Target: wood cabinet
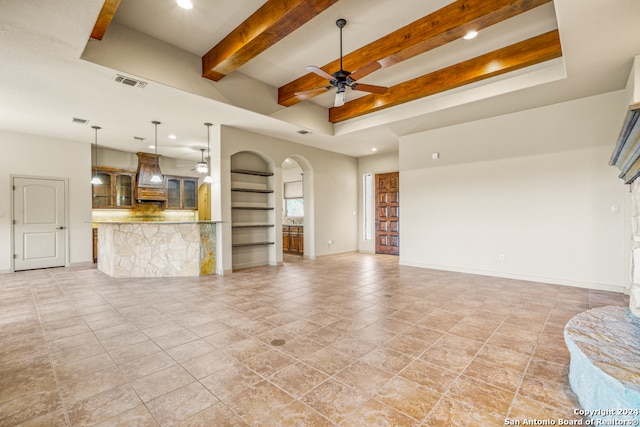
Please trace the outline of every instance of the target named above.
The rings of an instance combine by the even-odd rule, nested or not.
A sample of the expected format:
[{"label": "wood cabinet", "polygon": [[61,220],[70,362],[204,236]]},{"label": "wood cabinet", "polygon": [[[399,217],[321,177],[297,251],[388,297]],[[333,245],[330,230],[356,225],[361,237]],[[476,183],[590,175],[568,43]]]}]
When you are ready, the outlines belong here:
[{"label": "wood cabinet", "polygon": [[105,168],[96,168],[96,175],[101,179],[101,184],[92,184],[92,207],[98,209],[104,209],[123,208],[128,209],[133,207],[134,193],[135,172],[126,170],[121,170]]},{"label": "wood cabinet", "polygon": [[304,250],[304,241],[303,226],[295,225],[283,225],[282,230],[283,248],[283,252],[287,253],[298,254],[303,254]]},{"label": "wood cabinet", "polygon": [[166,175],[165,179],[167,191],[167,196],[166,209],[173,209],[196,210],[198,207],[198,179],[192,177],[174,176]]},{"label": "wood cabinet", "polygon": [[92,230],[93,240],[93,263],[97,263],[98,253],[98,232],[97,228],[93,228]]}]

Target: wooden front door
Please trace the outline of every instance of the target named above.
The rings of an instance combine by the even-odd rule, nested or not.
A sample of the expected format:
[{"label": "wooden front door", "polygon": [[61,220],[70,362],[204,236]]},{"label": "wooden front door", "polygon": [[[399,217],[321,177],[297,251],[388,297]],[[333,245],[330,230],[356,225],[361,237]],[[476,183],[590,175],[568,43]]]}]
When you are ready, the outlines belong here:
[{"label": "wooden front door", "polygon": [[375,175],[376,187],[376,233],[375,237],[376,241],[376,253],[382,254],[399,255],[399,172],[388,173]]},{"label": "wooden front door", "polygon": [[65,266],[66,256],[65,181],[60,179],[15,178],[13,179],[14,197],[14,271]]}]

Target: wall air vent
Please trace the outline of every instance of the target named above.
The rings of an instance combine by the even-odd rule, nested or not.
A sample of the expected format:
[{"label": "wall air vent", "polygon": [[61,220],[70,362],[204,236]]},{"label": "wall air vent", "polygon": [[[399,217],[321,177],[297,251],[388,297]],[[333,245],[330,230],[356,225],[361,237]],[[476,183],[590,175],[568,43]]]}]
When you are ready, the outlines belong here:
[{"label": "wall air vent", "polygon": [[126,85],[134,87],[143,88],[147,86],[147,82],[146,82],[122,75],[117,74],[114,78],[115,81]]},{"label": "wall air vent", "polygon": [[82,124],[84,125],[88,124],[89,120],[73,117],[72,118],[72,123],[78,124]]}]

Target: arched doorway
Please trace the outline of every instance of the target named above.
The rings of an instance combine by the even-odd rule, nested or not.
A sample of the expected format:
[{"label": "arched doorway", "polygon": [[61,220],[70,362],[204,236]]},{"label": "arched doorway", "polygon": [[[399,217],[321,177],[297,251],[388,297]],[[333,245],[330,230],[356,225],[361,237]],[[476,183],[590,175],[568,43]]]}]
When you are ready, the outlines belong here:
[{"label": "arched doorway", "polygon": [[282,249],[283,255],[297,255],[307,258],[315,259],[314,216],[314,199],[313,170],[308,160],[302,156],[296,155],[290,155],[281,163],[282,189]]},{"label": "arched doorway", "polygon": [[302,168],[293,158],[286,158],[282,164],[282,183],[283,187],[282,192],[283,197],[282,228],[282,246],[283,254],[297,255],[302,256],[304,252],[304,174]]}]

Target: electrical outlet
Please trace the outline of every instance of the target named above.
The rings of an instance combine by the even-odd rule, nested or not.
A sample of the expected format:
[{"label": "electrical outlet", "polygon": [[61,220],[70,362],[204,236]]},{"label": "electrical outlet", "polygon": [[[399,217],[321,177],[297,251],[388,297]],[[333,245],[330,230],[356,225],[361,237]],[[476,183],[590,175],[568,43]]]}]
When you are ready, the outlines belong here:
[{"label": "electrical outlet", "polygon": [[505,255],[503,254],[499,254],[498,258],[500,262],[501,261],[505,261]]}]

